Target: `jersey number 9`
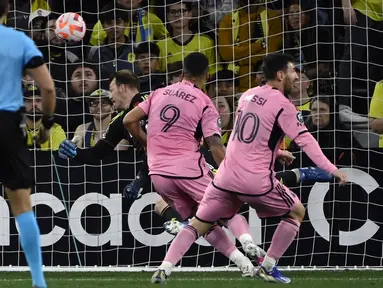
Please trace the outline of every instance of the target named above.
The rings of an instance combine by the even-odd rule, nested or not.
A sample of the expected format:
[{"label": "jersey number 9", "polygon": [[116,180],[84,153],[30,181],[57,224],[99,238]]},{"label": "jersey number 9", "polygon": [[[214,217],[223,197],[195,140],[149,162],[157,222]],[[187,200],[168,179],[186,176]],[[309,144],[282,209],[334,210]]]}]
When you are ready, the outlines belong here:
[{"label": "jersey number 9", "polygon": [[160,117],[161,121],[166,122],[166,123],[162,129],[161,131],[163,132],[167,132],[172,125],[179,119],[180,115],[180,109],[177,107],[173,105],[167,105],[161,110],[160,115]]}]

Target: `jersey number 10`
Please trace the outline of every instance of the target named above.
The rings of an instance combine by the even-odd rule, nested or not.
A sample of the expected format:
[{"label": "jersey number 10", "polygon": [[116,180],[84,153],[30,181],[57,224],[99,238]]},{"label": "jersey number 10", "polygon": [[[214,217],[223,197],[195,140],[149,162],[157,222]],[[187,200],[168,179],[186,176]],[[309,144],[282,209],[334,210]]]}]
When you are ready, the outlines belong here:
[{"label": "jersey number 10", "polygon": [[[238,110],[237,117],[232,139],[233,141],[237,139],[240,142],[248,144],[252,143],[255,139],[257,135],[259,128],[259,122],[260,124],[259,118],[256,114],[249,112],[244,114],[242,110]],[[245,131],[246,128],[246,133]]]}]

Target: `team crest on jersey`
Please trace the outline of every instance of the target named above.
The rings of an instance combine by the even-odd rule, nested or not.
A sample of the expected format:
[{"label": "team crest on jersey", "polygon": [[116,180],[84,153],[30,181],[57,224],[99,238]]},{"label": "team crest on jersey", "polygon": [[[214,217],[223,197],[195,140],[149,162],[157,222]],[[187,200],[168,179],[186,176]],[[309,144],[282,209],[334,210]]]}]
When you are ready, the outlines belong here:
[{"label": "team crest on jersey", "polygon": [[296,117],[298,121],[298,122],[303,123],[304,123],[304,121],[301,111],[299,111],[296,116]]}]

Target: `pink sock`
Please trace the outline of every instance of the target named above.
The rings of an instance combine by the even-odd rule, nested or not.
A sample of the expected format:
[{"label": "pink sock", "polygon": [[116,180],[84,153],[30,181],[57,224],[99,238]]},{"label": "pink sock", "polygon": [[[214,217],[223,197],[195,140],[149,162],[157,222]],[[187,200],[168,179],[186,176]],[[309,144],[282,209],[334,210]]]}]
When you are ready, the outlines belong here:
[{"label": "pink sock", "polygon": [[186,226],[185,228],[181,230],[173,241],[165,257],[164,261],[170,262],[174,265],[176,265],[181,259],[185,253],[189,250],[192,245],[199,237],[197,230],[193,227],[191,226]]},{"label": "pink sock", "polygon": [[278,226],[272,238],[271,246],[269,248],[267,252],[267,256],[277,261],[280,259],[283,254],[284,254],[295,238],[300,226],[300,222],[294,219],[290,218],[286,218],[281,221]]},{"label": "pink sock", "polygon": [[[242,215],[236,214],[233,218],[227,221],[226,226],[235,237],[243,244],[241,239],[239,238],[243,238],[240,236],[245,235],[245,234],[250,236],[250,228],[248,223],[246,219]],[[246,240],[250,240],[251,238],[250,239],[246,239]]]},{"label": "pink sock", "polygon": [[230,255],[237,249],[221,227],[217,225],[214,225],[205,236],[205,239],[215,248],[222,254],[229,258],[230,260]]}]

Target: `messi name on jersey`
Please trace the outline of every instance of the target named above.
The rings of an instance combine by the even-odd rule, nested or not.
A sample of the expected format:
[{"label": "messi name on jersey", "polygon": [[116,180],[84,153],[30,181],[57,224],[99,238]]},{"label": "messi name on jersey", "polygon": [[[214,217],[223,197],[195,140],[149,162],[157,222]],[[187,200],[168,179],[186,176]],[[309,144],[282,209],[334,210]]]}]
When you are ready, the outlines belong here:
[{"label": "messi name on jersey", "polygon": [[182,99],[191,103],[194,103],[194,101],[197,97],[190,94],[188,94],[182,91],[176,90],[166,89],[163,95],[174,96]]}]

